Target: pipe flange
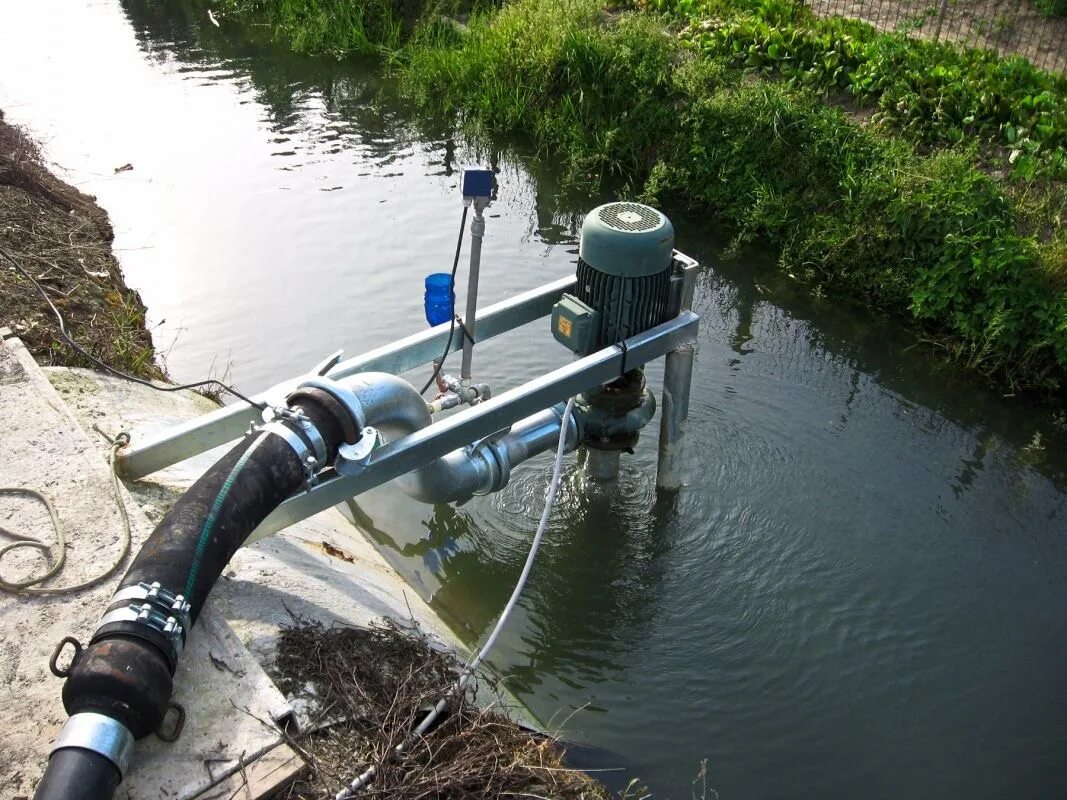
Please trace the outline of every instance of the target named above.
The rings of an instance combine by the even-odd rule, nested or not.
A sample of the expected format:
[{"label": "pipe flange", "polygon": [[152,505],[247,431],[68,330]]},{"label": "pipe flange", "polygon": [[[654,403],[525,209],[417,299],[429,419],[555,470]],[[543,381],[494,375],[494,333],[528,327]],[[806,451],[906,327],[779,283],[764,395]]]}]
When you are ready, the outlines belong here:
[{"label": "pipe flange", "polygon": [[[479,494],[489,494],[500,490],[507,486],[510,481],[511,473],[511,467],[510,460],[504,452],[496,439],[489,439],[475,444],[470,451],[472,457],[481,457],[487,464],[493,476],[492,482],[488,490]],[[494,437],[499,435],[494,433]]]},{"label": "pipe flange", "polygon": [[69,717],[56,740],[51,752],[69,748],[77,748],[92,751],[108,759],[118,770],[121,776],[125,776],[131,760],[135,741],[132,732],[121,723],[114,719],[105,715],[93,712],[79,712]]},{"label": "pipe flange", "polygon": [[[326,393],[341,403],[350,416],[356,431],[361,430],[367,425],[366,414],[360,401],[355,393],[337,381],[324,377],[314,377],[302,381],[298,386],[296,391],[306,388],[317,389]],[[348,442],[349,445],[355,442]]]},{"label": "pipe flange", "polygon": [[606,409],[583,400],[576,410],[581,418],[582,438],[583,443],[593,448],[607,450],[627,450],[636,445],[640,432],[654,417],[656,409],[656,400],[654,394],[646,388],[635,404],[625,411],[617,408]]}]

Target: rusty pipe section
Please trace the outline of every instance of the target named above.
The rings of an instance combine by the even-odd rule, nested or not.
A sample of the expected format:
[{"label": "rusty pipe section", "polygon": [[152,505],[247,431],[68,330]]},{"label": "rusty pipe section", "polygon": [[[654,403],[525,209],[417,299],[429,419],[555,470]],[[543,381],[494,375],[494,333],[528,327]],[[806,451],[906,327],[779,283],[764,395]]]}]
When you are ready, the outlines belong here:
[{"label": "rusty pipe section", "polygon": [[[412,498],[425,503],[465,502],[474,496],[499,491],[509,483],[512,467],[556,446],[562,423],[564,404],[559,404],[521,420],[506,430],[465,447],[455,450],[396,480],[397,485]],[[430,410],[422,396],[406,381],[386,373],[363,373],[340,381],[358,399],[366,416],[367,424],[376,427],[386,441],[391,441],[428,426],[431,422]],[[581,441],[580,421],[572,414],[568,421],[567,452],[573,451]]]}]

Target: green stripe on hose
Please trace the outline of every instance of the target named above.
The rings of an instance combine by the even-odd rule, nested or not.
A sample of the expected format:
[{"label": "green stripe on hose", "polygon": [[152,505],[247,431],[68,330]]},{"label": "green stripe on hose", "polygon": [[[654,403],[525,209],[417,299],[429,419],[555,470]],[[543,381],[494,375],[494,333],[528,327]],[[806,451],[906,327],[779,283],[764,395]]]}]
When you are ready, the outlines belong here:
[{"label": "green stripe on hose", "polygon": [[222,506],[239,474],[243,469],[254,452],[267,438],[271,434],[262,434],[255,441],[243,454],[231,470],[214,501],[210,512],[204,523],[197,545],[191,565],[184,592],[186,600],[191,598],[198,574],[204,552],[212,530],[221,512]]}]

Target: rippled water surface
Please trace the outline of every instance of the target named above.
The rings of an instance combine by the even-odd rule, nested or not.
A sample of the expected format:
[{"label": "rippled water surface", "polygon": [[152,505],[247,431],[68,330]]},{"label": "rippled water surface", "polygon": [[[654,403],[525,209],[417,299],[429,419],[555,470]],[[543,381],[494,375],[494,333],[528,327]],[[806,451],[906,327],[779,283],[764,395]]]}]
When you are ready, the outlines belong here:
[{"label": "rippled water surface", "polygon": [[[679,247],[705,263],[696,298],[703,325],[693,391],[687,487],[674,496],[656,495],[654,431],[645,436],[614,486],[590,484],[571,460],[541,558],[494,661],[511,686],[547,722],[612,753],[660,797],[701,797],[703,785],[690,783],[706,759],[707,786],[726,798],[1061,798],[1067,796],[1067,566],[1063,418],[990,391],[934,357],[914,334],[842,301],[814,298],[757,253],[727,259],[716,231],[678,217]],[[454,165],[489,158],[499,168],[500,194],[489,218],[481,294],[488,303],[573,270],[576,219],[604,198],[563,196],[552,180],[552,165],[511,148],[481,155],[410,117],[372,63],[302,59],[254,40],[264,32],[225,33],[185,6],[138,0],[41,0],[0,5],[0,107],[43,139],[46,155],[110,211],[127,280],[142,293],[174,377],[193,380],[214,365],[252,391],[304,368],[341,345],[351,354],[421,328],[421,277],[448,266],[459,216]],[[520,467],[507,490],[459,508],[419,506],[386,487],[352,504],[358,522],[469,643],[486,633],[518,574],[541,507],[550,466],[545,458]],[[569,360],[540,324],[479,347],[478,376],[502,388]]]}]

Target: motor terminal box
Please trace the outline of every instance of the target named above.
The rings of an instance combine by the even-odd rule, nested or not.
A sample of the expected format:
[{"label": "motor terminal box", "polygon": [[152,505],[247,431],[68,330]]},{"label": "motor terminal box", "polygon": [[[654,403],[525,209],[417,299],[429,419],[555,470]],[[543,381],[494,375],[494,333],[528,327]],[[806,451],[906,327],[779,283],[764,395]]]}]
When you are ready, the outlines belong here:
[{"label": "motor terminal box", "polygon": [[566,294],[552,307],[551,320],[552,332],[555,339],[579,355],[587,355],[592,352],[599,323],[599,312],[570,294]]}]

